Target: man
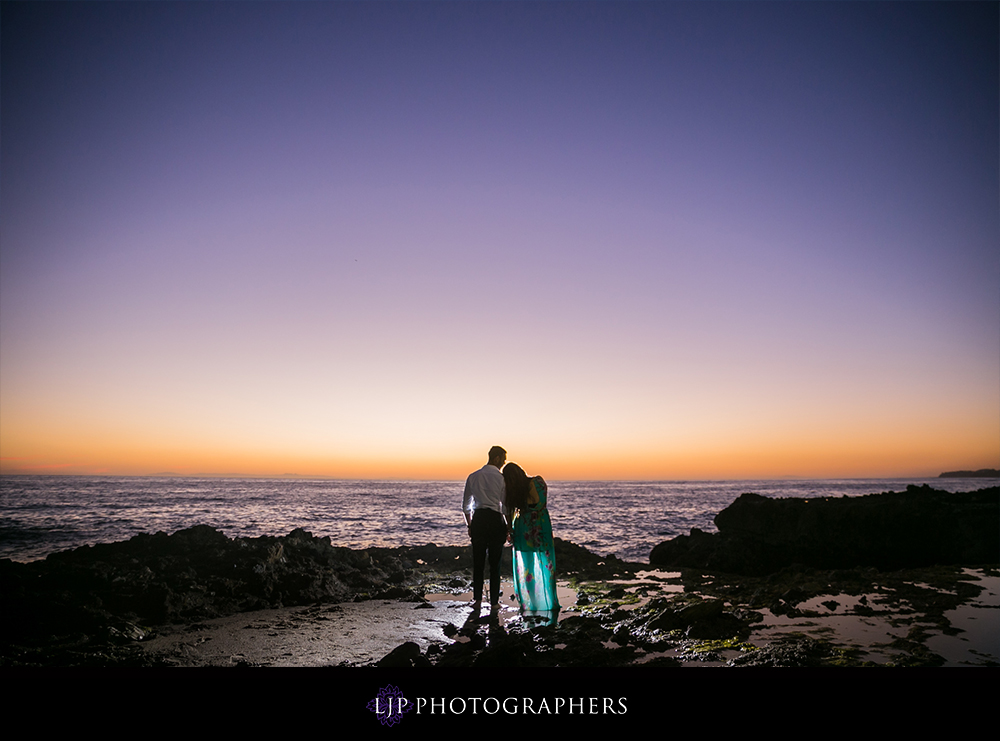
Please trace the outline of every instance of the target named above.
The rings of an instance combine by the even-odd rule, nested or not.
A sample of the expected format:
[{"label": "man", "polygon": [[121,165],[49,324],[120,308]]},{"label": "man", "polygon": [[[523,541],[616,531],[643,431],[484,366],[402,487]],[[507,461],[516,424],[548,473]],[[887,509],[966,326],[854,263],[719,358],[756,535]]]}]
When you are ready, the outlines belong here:
[{"label": "man", "polygon": [[489,451],[487,465],[469,475],[466,483],[463,501],[463,510],[473,548],[473,583],[474,599],[473,608],[477,613],[481,608],[485,565],[488,552],[490,568],[490,597],[491,609],[495,610],[499,607],[500,589],[500,563],[503,545],[507,538],[508,528],[505,516],[505,488],[503,476],[500,470],[506,461],[506,452],[502,447],[494,446]]}]

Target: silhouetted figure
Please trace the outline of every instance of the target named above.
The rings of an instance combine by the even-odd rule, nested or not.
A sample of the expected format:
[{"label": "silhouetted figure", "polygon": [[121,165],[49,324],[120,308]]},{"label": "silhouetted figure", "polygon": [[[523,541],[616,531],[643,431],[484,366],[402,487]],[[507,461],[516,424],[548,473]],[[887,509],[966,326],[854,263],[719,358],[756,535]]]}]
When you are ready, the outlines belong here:
[{"label": "silhouetted figure", "polygon": [[466,483],[463,501],[463,508],[473,549],[473,577],[474,609],[477,614],[481,607],[485,565],[488,554],[490,569],[490,603],[493,610],[499,608],[500,588],[500,563],[503,546],[509,533],[504,509],[505,489],[504,478],[500,470],[506,460],[506,450],[496,445],[489,450],[487,465],[469,475]]},{"label": "silhouetted figure", "polygon": [[526,616],[536,616],[542,618],[543,622],[555,622],[560,608],[556,587],[554,543],[550,518],[547,508],[547,486],[541,476],[529,478],[521,467],[514,463],[509,463],[503,470],[505,485],[507,510],[511,517],[512,527],[514,590],[523,612]]}]

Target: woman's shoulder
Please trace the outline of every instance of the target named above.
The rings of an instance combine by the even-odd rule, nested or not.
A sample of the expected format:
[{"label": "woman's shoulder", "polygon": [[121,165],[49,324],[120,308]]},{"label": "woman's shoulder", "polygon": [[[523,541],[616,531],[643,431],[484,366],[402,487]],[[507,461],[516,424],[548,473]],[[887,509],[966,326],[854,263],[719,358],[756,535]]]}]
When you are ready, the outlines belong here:
[{"label": "woman's shoulder", "polygon": [[547,491],[547,486],[544,480],[541,476],[535,476],[531,478],[531,483],[535,486],[536,490],[541,491]]}]

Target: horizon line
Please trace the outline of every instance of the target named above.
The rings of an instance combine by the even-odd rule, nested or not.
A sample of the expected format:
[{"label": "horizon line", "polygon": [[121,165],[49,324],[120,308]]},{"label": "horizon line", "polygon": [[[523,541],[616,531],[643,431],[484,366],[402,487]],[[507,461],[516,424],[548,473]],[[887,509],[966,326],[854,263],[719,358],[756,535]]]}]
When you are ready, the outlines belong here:
[{"label": "horizon line", "polygon": [[[53,472],[17,472],[13,473],[0,473],[0,477],[31,476],[72,477],[139,478],[231,479],[343,481],[450,482],[462,482],[465,477],[455,479],[447,478],[392,477],[381,478],[361,477],[344,477],[287,473],[275,475],[232,473],[193,473],[159,472],[143,474],[127,473],[75,473]],[[764,481],[877,480],[895,481],[911,479],[970,478],[1000,478],[1000,470],[989,468],[942,472],[936,475],[856,476],[818,476],[784,475],[757,477],[713,478],[553,478],[549,481],[582,482],[586,481],[626,483],[657,482],[683,483],[690,482],[714,482]],[[992,471],[994,475],[986,474],[977,476],[973,475],[945,476],[945,473],[965,473],[974,474],[979,471]]]}]

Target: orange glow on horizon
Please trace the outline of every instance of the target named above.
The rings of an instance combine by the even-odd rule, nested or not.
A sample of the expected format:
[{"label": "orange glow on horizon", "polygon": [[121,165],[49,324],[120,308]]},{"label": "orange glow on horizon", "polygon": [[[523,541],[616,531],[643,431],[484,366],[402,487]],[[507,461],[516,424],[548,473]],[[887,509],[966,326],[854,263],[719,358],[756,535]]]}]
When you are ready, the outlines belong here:
[{"label": "orange glow on horizon", "polygon": [[1000,426],[988,411],[954,403],[914,411],[901,405],[854,413],[832,407],[798,412],[793,407],[700,409],[678,414],[632,412],[628,418],[606,414],[598,424],[584,415],[570,416],[550,410],[545,424],[524,424],[534,416],[525,411],[480,420],[474,407],[453,411],[445,421],[424,422],[428,414],[385,418],[363,429],[348,422],[319,424],[313,419],[272,410],[252,420],[222,416],[192,423],[189,417],[154,414],[143,420],[140,407],[131,417],[43,410],[39,413],[8,403],[0,427],[0,474],[65,474],[299,477],[362,479],[461,480],[486,461],[486,452],[493,443],[506,447],[509,459],[550,480],[723,480],[793,478],[856,478],[933,477],[946,470],[1000,468]]},{"label": "orange glow on horizon", "polygon": [[[768,441],[760,444],[721,443],[715,447],[691,445],[673,449],[566,451],[555,447],[544,449],[507,443],[508,459],[522,465],[530,474],[541,474],[551,480],[723,480],[791,478],[858,478],[935,477],[944,470],[1000,468],[995,444],[969,439],[951,439],[943,443],[917,438],[878,444],[870,440],[839,441],[831,440]],[[489,443],[444,455],[430,456],[399,455],[306,456],[276,452],[171,448],[158,450],[126,445],[62,445],[0,458],[0,473],[7,475],[25,474],[222,476],[424,480],[460,480],[485,462]]]}]

